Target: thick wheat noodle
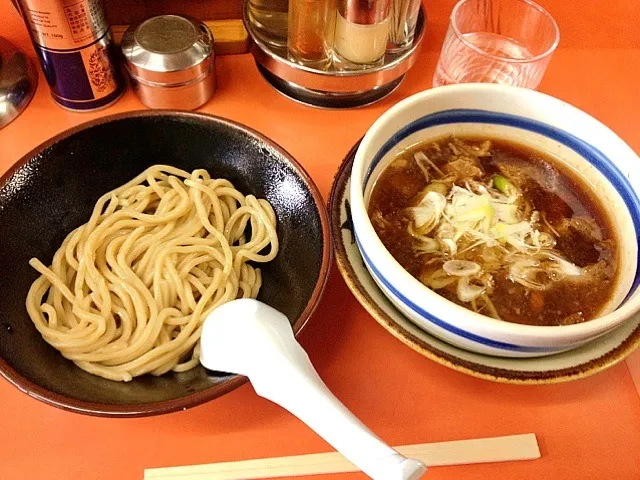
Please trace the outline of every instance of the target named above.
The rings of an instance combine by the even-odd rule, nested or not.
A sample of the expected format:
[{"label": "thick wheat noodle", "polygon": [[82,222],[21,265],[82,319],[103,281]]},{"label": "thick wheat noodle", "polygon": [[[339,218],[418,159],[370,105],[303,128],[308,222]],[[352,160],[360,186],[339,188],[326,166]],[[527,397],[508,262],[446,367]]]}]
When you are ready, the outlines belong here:
[{"label": "thick wheat noodle", "polygon": [[224,179],[211,179],[206,170],[196,170],[191,173],[169,166],[157,165],[148,169],[126,184],[99,198],[88,222],[70,233],[57,251],[49,268],[35,258],[29,262],[41,275],[33,284],[27,296],[26,307],[33,322],[46,341],[87,372],[112,380],[128,381],[136,376],[148,373],[160,375],[169,371],[185,371],[197,365],[202,321],[216,306],[239,297],[256,297],[262,282],[260,270],[246,262],[268,262],[276,256],[278,249],[275,214],[269,202],[250,195],[245,196]]}]

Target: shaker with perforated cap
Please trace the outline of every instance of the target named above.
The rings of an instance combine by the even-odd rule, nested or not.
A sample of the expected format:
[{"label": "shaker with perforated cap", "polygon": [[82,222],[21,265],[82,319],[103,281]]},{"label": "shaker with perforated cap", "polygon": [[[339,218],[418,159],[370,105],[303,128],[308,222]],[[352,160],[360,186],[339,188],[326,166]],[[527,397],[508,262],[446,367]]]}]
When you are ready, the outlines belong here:
[{"label": "shaker with perforated cap", "polygon": [[126,60],[125,64],[135,92],[141,101],[150,108],[159,108],[191,110],[200,107],[210,99],[215,90],[215,57],[213,36],[205,24],[193,18],[174,15],[161,15],[146,20],[139,24],[130,26],[123,36],[121,48]]}]

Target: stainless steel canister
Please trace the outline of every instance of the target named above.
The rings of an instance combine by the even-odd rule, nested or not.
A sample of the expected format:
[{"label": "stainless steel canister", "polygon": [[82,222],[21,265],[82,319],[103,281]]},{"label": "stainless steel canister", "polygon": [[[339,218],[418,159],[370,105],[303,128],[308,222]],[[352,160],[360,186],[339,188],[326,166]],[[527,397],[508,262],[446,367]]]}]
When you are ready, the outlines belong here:
[{"label": "stainless steel canister", "polygon": [[195,19],[173,15],[161,15],[132,26],[127,29],[122,40],[121,45],[126,67],[131,79],[134,90],[142,102],[150,108],[195,109],[207,102],[215,91],[215,60],[213,36],[205,24]]}]

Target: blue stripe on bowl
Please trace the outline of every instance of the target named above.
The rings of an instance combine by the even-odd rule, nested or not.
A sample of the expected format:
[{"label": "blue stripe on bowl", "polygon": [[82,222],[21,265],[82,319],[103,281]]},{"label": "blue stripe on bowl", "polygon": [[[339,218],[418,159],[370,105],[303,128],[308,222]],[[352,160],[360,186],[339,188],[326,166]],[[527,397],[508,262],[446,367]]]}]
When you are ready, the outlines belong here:
[{"label": "blue stripe on bowl", "polygon": [[466,340],[480,344],[484,346],[512,352],[535,353],[547,353],[564,350],[564,347],[533,347],[514,344],[498,341],[463,330],[445,321],[431,313],[421,308],[405,296],[390,283],[385,278],[372,262],[362,247],[356,234],[356,242],[366,265],[374,276],[402,303],[424,319],[445,330]]},{"label": "blue stripe on bowl", "polygon": [[[452,109],[431,114],[420,118],[408,124],[393,135],[381,148],[375,156],[366,173],[363,184],[363,192],[366,187],[367,183],[375,168],[386,154],[401,141],[412,134],[424,129],[434,126],[457,123],[477,123],[503,125],[522,129],[537,133],[554,140],[573,150],[600,171],[619,193],[626,205],[632,218],[636,235],[636,240],[640,245],[640,202],[627,178],[615,165],[612,161],[599,150],[577,137],[560,129],[538,121],[514,115],[474,109]],[[622,303],[626,302],[633,294],[640,283],[640,256],[639,254],[633,283],[631,289]]]}]

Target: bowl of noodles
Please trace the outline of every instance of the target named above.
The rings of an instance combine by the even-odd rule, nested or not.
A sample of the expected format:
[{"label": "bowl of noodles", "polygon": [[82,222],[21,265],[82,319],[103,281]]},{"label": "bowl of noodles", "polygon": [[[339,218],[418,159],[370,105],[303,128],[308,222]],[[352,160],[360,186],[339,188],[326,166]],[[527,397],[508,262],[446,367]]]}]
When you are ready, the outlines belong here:
[{"label": "bowl of noodles", "polygon": [[146,111],[121,114],[92,121],[61,134],[25,155],[0,180],[0,267],[5,274],[0,279],[0,373],[18,388],[45,403],[81,413],[110,416],[144,416],[184,409],[217,397],[243,384],[245,378],[206,370],[198,363],[201,322],[216,307],[235,298],[256,298],[285,313],[297,334],[312,315],[324,288],[331,258],[331,245],[326,210],[318,190],[304,169],[282,148],[250,128],[216,117],[188,112]]}]

